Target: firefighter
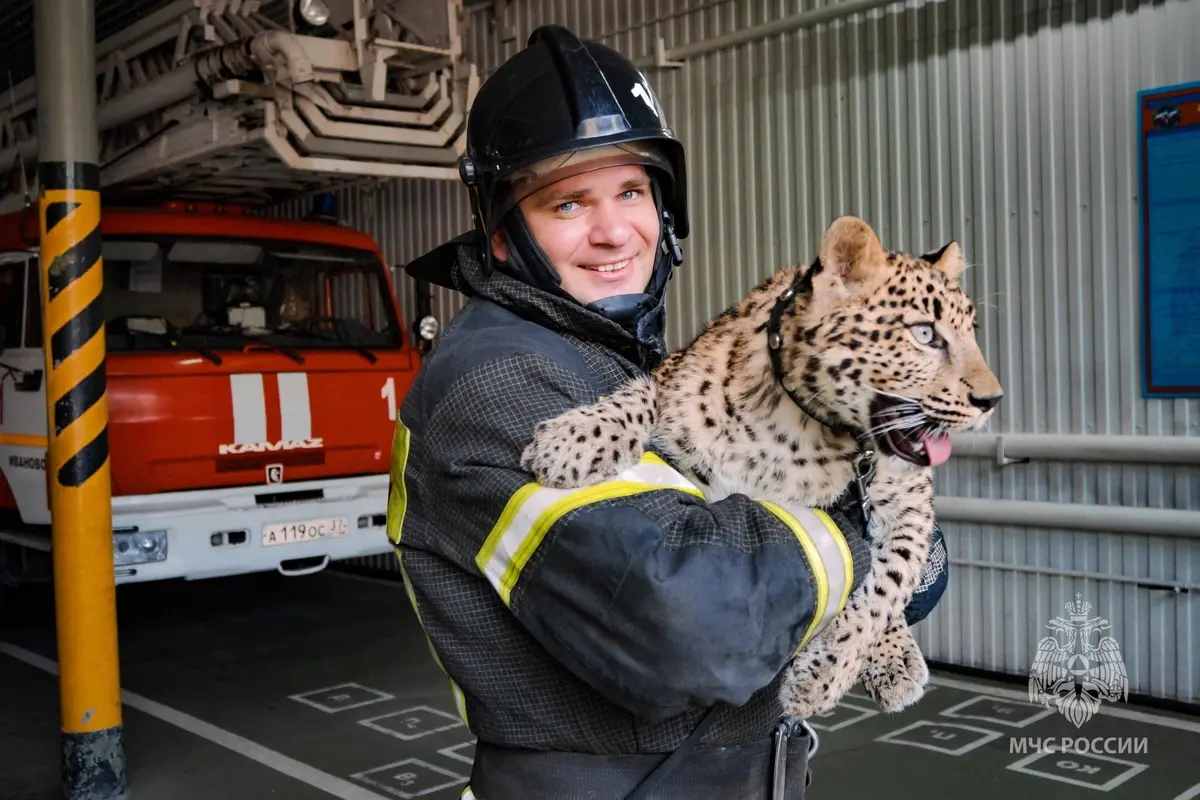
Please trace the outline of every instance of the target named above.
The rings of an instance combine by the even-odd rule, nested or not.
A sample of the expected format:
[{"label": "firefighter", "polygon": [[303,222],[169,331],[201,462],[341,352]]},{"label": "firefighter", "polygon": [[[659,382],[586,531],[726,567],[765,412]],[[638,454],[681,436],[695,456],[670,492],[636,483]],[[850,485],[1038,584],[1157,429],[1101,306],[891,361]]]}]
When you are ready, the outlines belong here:
[{"label": "firefighter", "polygon": [[[844,587],[848,560],[857,586],[866,571],[865,524],[853,502],[827,511],[850,547],[818,547],[825,560],[808,561],[791,526],[766,507],[740,494],[709,504],[668,485],[631,492],[614,482],[571,493],[540,488],[518,463],[537,423],[604,395],[664,358],[664,297],[688,230],[684,155],[648,82],[630,61],[603,45],[581,41],[562,26],[535,29],[524,48],[495,71],[474,98],[460,173],[469,190],[474,228],[407,265],[411,276],[463,292],[468,299],[425,362],[402,405],[394,439],[387,524],[414,608],[477,745],[466,797],[482,800],[571,800],[575,798],[801,798],[816,737],[804,721],[784,720],[777,697],[779,675],[821,608],[816,587]],[[946,585],[939,533],[928,578],[907,612],[911,623],[928,613]],[[525,212],[519,200],[556,185],[547,202]]]}]

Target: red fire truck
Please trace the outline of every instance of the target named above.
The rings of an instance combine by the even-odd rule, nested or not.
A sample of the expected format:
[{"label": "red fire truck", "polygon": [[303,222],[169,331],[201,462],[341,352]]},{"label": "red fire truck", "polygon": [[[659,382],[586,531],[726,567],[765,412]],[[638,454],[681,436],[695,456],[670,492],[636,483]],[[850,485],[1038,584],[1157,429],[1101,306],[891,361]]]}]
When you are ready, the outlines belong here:
[{"label": "red fire truck", "polygon": [[[291,576],[319,571],[332,561],[389,552],[384,529],[390,447],[397,410],[420,364],[419,340],[403,324],[387,266],[374,240],[364,233],[326,222],[268,219],[231,205],[168,202],[152,208],[105,208],[102,215],[104,300],[113,526],[113,556],[117,583],[177,578],[194,579],[275,570]],[[36,207],[0,216],[0,556],[0,582],[49,571],[50,529],[46,466],[47,426]],[[434,336],[433,320],[424,320],[423,333]]]}]

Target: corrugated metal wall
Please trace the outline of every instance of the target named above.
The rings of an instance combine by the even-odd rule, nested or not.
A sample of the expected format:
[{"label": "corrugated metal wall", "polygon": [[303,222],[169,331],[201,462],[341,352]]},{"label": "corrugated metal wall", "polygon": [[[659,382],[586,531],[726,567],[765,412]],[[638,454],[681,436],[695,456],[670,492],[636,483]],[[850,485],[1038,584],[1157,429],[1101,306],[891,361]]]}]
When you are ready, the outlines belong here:
[{"label": "corrugated metal wall", "polygon": [[[1008,392],[991,430],[1000,432],[1198,435],[1200,406],[1196,401],[1145,401],[1140,396],[1137,180],[1134,104],[1137,90],[1200,78],[1200,3],[1190,0],[1099,2],[949,0],[907,3],[693,58],[683,68],[649,71],[669,117],[688,148],[694,234],[685,244],[688,260],[672,286],[671,344],[678,344],[771,271],[790,262],[811,259],[824,226],[840,212],[863,214],[891,247],[928,251],[956,237],[974,265],[965,280],[982,308],[980,339]],[[1200,701],[1200,540],[946,525],[955,572],[948,596],[918,631],[925,653],[934,660],[1027,676],[1037,642],[1077,591],[1110,621],[1130,675],[1130,691],[1186,701]],[[516,0],[493,32],[489,9],[475,14],[471,53],[485,71],[515,51],[536,23],[559,21],[637,57],[652,52],[655,36],[675,47],[810,9],[815,4],[788,0],[655,0],[612,2]],[[1187,469],[1035,463],[1001,468],[980,460],[957,458],[938,475],[939,494],[1200,510],[1200,471]],[[469,224],[463,193],[456,184],[413,181],[342,193],[347,217],[377,236],[395,264],[411,259]],[[1138,579],[1192,587],[1191,594],[1140,588]],[[459,300],[442,294],[438,313],[448,315]],[[409,282],[400,278],[400,293],[410,314]],[[1115,577],[1091,580],[1065,575],[1082,572]],[[508,28],[515,36],[505,44],[497,37]]]}]

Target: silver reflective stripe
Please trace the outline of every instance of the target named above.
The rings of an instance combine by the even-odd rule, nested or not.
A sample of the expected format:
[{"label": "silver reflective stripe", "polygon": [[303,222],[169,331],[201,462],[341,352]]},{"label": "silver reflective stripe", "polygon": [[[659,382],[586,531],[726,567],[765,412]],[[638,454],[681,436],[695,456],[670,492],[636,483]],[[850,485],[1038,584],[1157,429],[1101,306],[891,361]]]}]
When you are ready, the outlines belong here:
[{"label": "silver reflective stripe", "polygon": [[831,520],[823,519],[810,508],[783,504],[785,509],[793,515],[802,526],[819,554],[828,582],[828,598],[822,618],[816,630],[824,628],[835,616],[841,612],[848,597],[853,575],[853,566],[848,547],[839,532],[835,534],[830,528],[837,530]]},{"label": "silver reflective stripe", "polygon": [[683,475],[653,454],[647,454],[642,457],[641,463],[620,473],[615,480],[622,481],[643,482],[666,488],[673,488],[694,493],[699,491],[696,485]]},{"label": "silver reflective stripe", "polygon": [[816,592],[813,619],[797,647],[797,651],[805,645],[841,611],[848,597],[853,575],[853,560],[845,541],[833,522],[824,512],[797,505],[786,505],[761,500],[762,505],[773,513],[792,530],[809,564]]}]

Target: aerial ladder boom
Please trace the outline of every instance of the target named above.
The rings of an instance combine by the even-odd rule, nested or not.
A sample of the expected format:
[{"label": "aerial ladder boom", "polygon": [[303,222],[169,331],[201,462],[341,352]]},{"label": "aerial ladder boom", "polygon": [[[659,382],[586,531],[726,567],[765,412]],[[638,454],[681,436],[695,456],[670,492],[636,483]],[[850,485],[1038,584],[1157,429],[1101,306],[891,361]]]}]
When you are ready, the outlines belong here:
[{"label": "aerial ladder boom", "polygon": [[[457,160],[463,151],[466,115],[480,80],[476,67],[464,57],[464,30],[468,17],[460,0],[239,0],[177,0],[96,46],[97,123],[100,134],[100,177],[104,195],[135,199],[185,199],[265,203],[362,179],[419,178],[458,180]],[[13,192],[0,210],[33,202],[37,158],[36,75],[0,96],[0,165]]]}]

